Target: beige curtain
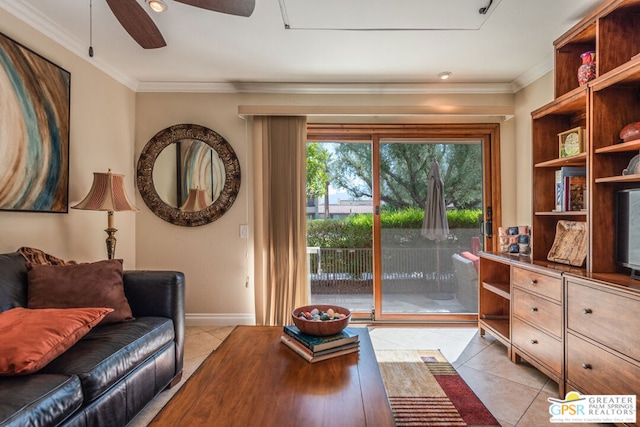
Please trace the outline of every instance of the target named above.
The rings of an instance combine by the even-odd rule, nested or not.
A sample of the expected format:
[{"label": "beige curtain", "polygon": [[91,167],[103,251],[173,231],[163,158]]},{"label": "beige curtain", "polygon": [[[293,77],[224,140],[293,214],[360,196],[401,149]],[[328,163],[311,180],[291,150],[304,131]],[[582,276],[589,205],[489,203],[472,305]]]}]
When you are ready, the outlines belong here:
[{"label": "beige curtain", "polygon": [[256,289],[256,324],[261,325],[283,325],[291,323],[290,314],[295,307],[308,304],[309,293],[306,242],[306,117],[269,117],[253,117],[254,179],[255,267]]}]

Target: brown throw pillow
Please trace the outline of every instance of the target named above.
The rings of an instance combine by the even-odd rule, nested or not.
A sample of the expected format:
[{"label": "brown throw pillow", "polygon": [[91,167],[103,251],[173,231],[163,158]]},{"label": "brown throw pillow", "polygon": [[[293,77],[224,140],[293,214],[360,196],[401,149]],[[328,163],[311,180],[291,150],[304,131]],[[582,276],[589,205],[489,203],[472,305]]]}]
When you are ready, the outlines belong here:
[{"label": "brown throw pillow", "polygon": [[28,247],[22,247],[17,250],[25,259],[28,263],[35,264],[56,265],[60,265],[77,264],[77,261],[66,261],[60,258],[54,256],[43,251],[39,249]]},{"label": "brown throw pillow", "polygon": [[100,308],[52,309],[33,310],[20,307],[8,310],[0,314],[0,370],[0,375],[23,375],[36,372],[72,346],[86,334],[113,309]]},{"label": "brown throw pillow", "polygon": [[105,260],[91,263],[72,265],[39,265],[33,264],[28,267],[28,308],[38,309],[47,308],[108,307],[115,310],[106,316],[100,324],[114,323],[133,320],[132,312],[125,294],[122,273],[122,260]]}]

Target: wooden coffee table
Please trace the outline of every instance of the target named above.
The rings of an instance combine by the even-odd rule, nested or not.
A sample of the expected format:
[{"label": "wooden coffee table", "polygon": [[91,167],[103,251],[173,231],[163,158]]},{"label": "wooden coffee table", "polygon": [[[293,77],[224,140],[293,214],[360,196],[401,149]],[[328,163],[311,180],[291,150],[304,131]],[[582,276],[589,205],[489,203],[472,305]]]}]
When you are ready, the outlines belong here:
[{"label": "wooden coffee table", "polygon": [[154,426],[243,426],[277,427],[285,426],[308,427],[369,426],[382,427],[395,425],[367,328],[352,328],[360,334],[360,348],[358,352],[311,364],[280,342],[282,327],[237,326],[214,353],[209,356],[149,425]]}]

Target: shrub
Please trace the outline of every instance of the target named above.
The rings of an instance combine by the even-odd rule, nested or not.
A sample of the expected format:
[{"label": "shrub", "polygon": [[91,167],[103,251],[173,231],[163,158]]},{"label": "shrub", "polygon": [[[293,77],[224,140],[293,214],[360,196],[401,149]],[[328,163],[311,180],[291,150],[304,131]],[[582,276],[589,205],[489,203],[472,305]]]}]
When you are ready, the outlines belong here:
[{"label": "shrub", "polygon": [[[319,219],[307,221],[307,245],[328,248],[372,248],[372,240],[373,218],[371,214],[356,214],[343,219]],[[383,229],[406,230],[402,235],[402,244],[411,244],[417,234],[414,230],[421,228],[424,220],[424,211],[416,208],[410,208],[399,211],[388,211],[382,210],[380,220]],[[446,211],[450,229],[474,229],[479,227],[478,216],[482,210],[454,210]]]}]

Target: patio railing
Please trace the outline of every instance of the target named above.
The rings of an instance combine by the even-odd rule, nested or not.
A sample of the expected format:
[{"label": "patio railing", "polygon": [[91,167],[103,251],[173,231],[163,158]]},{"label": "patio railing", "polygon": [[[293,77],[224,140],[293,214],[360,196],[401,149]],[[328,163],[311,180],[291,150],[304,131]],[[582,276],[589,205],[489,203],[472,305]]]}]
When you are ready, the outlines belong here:
[{"label": "patio railing", "polygon": [[[445,292],[456,292],[456,283],[451,256],[459,250],[450,247],[440,248],[388,248],[382,250],[382,280],[385,293],[424,292],[436,291]],[[311,286],[311,294],[371,294],[373,290],[373,250],[368,248],[347,249],[339,248],[308,248]]]}]

